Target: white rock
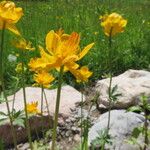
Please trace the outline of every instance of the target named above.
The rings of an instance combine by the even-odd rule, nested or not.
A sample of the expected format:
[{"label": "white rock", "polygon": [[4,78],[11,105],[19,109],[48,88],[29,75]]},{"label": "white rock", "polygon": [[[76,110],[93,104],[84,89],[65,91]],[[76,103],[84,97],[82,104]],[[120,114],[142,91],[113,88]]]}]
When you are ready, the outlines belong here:
[{"label": "white rock", "polygon": [[[72,87],[67,85],[62,87],[61,96],[59,113],[60,117],[69,117],[71,114],[71,109],[75,109],[76,103],[79,103],[81,100],[81,93]],[[40,111],[41,105],[41,88],[33,87],[26,87],[26,93],[27,103],[30,103],[34,101],[38,101],[38,108]],[[45,118],[44,120],[39,117],[37,117],[32,120],[31,121],[32,127],[31,125],[31,130],[35,130],[35,127],[37,131],[41,131],[41,125],[42,123],[44,125],[44,129],[49,128],[49,116],[46,115],[48,114],[47,111],[46,102],[44,99],[43,111],[44,109]],[[47,98],[50,115],[53,116],[55,112],[55,105],[56,101],[57,89],[51,90],[45,89],[46,96]],[[11,134],[8,134],[8,132],[11,133],[10,125],[8,124],[4,124],[6,125],[0,125],[0,137],[4,142],[7,146],[8,145],[13,143],[12,136]],[[21,110],[25,109],[24,108],[23,90],[21,88],[16,94],[15,103],[14,107],[16,111]],[[20,130],[17,130],[21,128],[20,127],[16,127],[17,133],[17,139],[18,143],[23,142],[27,139],[27,137],[26,132],[24,128]],[[0,104],[0,111],[7,113],[6,105],[7,104],[4,103]],[[8,97],[9,103],[10,108],[12,108],[12,103],[13,95]],[[0,115],[0,119],[2,119],[4,117]]]},{"label": "white rock", "polygon": [[[71,110],[71,109],[75,108],[76,104],[77,103],[81,101],[81,93],[77,91],[77,90],[72,87],[67,85],[62,87],[61,96],[60,105],[59,114],[61,114],[65,116],[70,116]],[[40,111],[41,105],[41,88],[35,87],[26,87],[26,93],[27,103],[32,103],[30,102],[38,101],[38,107]],[[45,89],[45,91],[48,103],[49,110],[52,116],[55,112],[55,107],[56,101],[57,89],[51,90]],[[23,90],[21,89],[17,92],[16,93],[15,103],[14,107],[16,111],[21,110],[25,109],[24,108]],[[6,113],[7,112],[6,105],[7,104],[4,103],[0,104],[0,109],[1,111]],[[9,101],[10,100],[9,104],[10,108],[12,108],[12,104],[13,96],[14,95],[8,97]],[[43,108],[45,113],[47,113],[47,111],[45,99],[44,98],[44,103]]]},{"label": "white rock", "polygon": [[[150,96],[150,72],[141,70],[129,70],[124,73],[118,76],[112,78],[112,86],[113,88],[116,84],[118,86],[117,93],[121,93],[123,95],[119,97],[117,102],[114,106],[114,108],[128,108],[129,106],[137,104],[139,102],[139,98],[141,94],[145,93],[146,95]],[[110,79],[108,78],[109,79],[104,79],[97,82],[96,86],[94,89],[94,91],[98,91],[100,93],[99,100],[100,104],[102,104],[107,107],[108,107],[108,88]]]},{"label": "white rock", "polygon": [[[106,143],[106,148],[108,148],[111,150],[115,148],[115,150],[125,150],[128,146],[128,150],[136,150],[136,147],[128,144],[125,141],[131,134],[134,128],[139,126],[143,125],[144,119],[144,118],[142,115],[131,112],[127,112],[124,110],[112,110],[111,113],[110,128],[109,132],[112,138],[111,137],[113,144],[111,145],[107,145]],[[108,120],[108,112],[103,114],[102,114],[97,121],[92,127],[89,132],[89,146],[91,142],[99,136],[98,133],[99,133],[105,129],[106,129]]]}]

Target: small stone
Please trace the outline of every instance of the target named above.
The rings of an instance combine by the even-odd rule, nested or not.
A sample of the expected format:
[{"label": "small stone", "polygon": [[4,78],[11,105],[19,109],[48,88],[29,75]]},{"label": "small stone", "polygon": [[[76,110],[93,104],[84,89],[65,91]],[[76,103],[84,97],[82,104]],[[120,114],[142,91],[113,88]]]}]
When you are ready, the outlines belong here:
[{"label": "small stone", "polygon": [[68,140],[70,142],[72,142],[72,138],[70,136]]},{"label": "small stone", "polygon": [[71,121],[69,118],[65,120],[66,123],[70,123]]},{"label": "small stone", "polygon": [[17,146],[18,149],[22,147],[23,147],[23,143],[22,143],[18,145]]},{"label": "small stone", "polygon": [[92,106],[91,111],[92,112],[96,110],[96,106]]},{"label": "small stone", "polygon": [[49,147],[53,146],[52,145],[52,141],[49,142]]},{"label": "small stone", "polygon": [[71,129],[72,131],[76,131],[77,129],[77,128],[73,126]]},{"label": "small stone", "polygon": [[73,117],[70,117],[71,122],[75,122],[77,120]]},{"label": "small stone", "polygon": [[72,139],[76,142],[78,142],[82,139],[81,138],[79,134],[75,134],[74,138]]},{"label": "small stone", "polygon": [[18,150],[25,150],[29,149],[30,146],[29,143],[27,143],[23,144],[23,146]]},{"label": "small stone", "polygon": [[81,130],[81,129],[74,126],[71,128],[71,129],[74,134],[79,134]]},{"label": "small stone", "polygon": [[67,137],[69,137],[71,135],[71,131],[69,130],[68,130],[65,135]]}]

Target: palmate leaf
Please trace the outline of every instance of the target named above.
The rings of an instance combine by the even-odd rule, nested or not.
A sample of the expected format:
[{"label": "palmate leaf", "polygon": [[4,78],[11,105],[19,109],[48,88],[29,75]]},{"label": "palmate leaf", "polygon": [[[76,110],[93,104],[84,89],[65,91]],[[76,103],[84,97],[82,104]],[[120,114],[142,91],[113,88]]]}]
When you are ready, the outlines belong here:
[{"label": "palmate leaf", "polygon": [[0,115],[3,116],[9,116],[7,114],[1,111],[0,110]]},{"label": "palmate leaf", "polygon": [[110,97],[112,100],[114,102],[118,100],[118,97],[122,96],[122,94],[117,92],[118,86],[116,85],[113,87],[112,88],[110,92]]},{"label": "palmate leaf", "polygon": [[150,110],[150,104],[147,104],[146,108],[149,112]]},{"label": "palmate leaf", "polygon": [[9,118],[4,118],[0,119],[0,125],[4,125],[8,119]]},{"label": "palmate leaf", "polygon": [[126,140],[126,142],[132,145],[136,145],[137,143],[137,139],[133,137],[129,138],[131,139]]},{"label": "palmate leaf", "polygon": [[13,124],[16,125],[20,126],[24,128],[25,128],[24,121],[23,119],[18,119],[18,118],[14,120]]},{"label": "palmate leaf", "polygon": [[136,138],[136,140],[139,136],[141,132],[142,134],[143,128],[144,127],[136,127],[138,128],[134,128],[132,132],[132,137]]},{"label": "palmate leaf", "polygon": [[142,112],[143,111],[141,107],[139,106],[133,106],[127,109],[129,110],[126,111],[135,112]]},{"label": "palmate leaf", "polygon": [[118,86],[116,84],[112,89],[111,93],[113,94],[113,93],[117,92]]}]

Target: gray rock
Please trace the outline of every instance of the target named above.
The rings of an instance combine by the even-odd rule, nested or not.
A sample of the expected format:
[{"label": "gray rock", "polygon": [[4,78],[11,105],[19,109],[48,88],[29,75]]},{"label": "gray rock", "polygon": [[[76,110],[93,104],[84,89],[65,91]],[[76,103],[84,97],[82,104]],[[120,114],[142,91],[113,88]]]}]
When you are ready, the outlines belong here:
[{"label": "gray rock", "polygon": [[[106,148],[108,148],[111,150],[113,150],[115,147],[115,150],[132,150],[136,149],[137,150],[136,147],[133,146],[126,143],[125,140],[130,137],[131,134],[134,128],[142,125],[144,121],[144,117],[142,115],[131,112],[127,112],[124,110],[112,110],[111,112],[110,129],[109,134],[111,135],[113,144],[111,145],[106,144]],[[105,129],[106,129],[107,125],[108,117],[108,112],[103,114],[98,118],[97,122],[92,126],[92,127],[89,132],[89,144],[90,146],[91,142],[99,136],[98,133],[99,133]]]},{"label": "gray rock", "polygon": [[[118,86],[117,93],[121,93],[123,95],[119,97],[117,103],[115,103],[113,107],[116,108],[120,108],[124,109],[129,107],[130,106],[138,104],[139,102],[140,95],[144,93],[149,96],[150,96],[150,72],[141,70],[129,70],[124,73],[118,76],[112,78],[112,87],[116,86],[116,85]],[[104,105],[104,106],[108,108],[109,103],[108,98],[108,88],[110,80],[109,78],[107,79],[99,80],[96,85],[93,89],[94,92],[91,92],[91,96],[89,97],[93,97],[93,93],[97,92],[95,91],[99,92],[100,96],[98,101],[100,105],[100,107]]]}]

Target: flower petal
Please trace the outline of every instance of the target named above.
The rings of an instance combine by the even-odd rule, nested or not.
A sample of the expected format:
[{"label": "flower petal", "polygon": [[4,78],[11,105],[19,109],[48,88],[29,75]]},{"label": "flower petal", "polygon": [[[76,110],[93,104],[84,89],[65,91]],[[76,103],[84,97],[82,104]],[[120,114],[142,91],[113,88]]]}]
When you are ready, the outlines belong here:
[{"label": "flower petal", "polygon": [[88,45],[80,52],[82,53],[79,53],[78,58],[79,56],[78,60],[82,59],[88,52],[92,47],[93,47],[94,43],[92,43]]}]

